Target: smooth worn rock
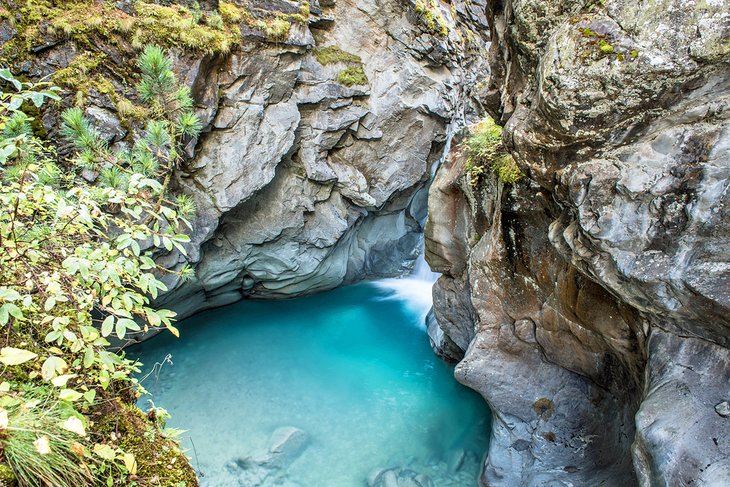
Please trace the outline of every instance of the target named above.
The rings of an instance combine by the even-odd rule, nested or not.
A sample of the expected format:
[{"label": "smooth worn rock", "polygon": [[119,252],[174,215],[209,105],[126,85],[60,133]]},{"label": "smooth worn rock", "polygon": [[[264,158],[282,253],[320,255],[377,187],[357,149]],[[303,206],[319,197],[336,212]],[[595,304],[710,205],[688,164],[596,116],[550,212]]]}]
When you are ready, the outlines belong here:
[{"label": "smooth worn rock", "polygon": [[727,36],[730,26],[726,2],[699,3],[665,0],[646,5],[622,0],[598,3],[518,0],[486,3],[491,32],[490,75],[483,100],[491,114],[505,126],[503,141],[527,178],[510,187],[489,176],[472,188],[463,174],[465,159],[457,144],[430,189],[430,219],[426,229],[427,259],[443,275],[434,289],[434,314],[441,329],[466,355],[455,371],[458,379],[482,393],[495,413],[495,424],[482,480],[485,485],[726,485],[730,454],[720,432],[728,427],[716,406],[727,400],[730,295],[728,185],[730,173],[730,67],[727,63],[728,44],[712,40]]},{"label": "smooth worn rock", "polygon": [[306,447],[309,441],[309,435],[303,430],[293,427],[285,427],[277,429],[271,436],[269,451],[271,460],[266,463],[279,467],[286,466],[296,459],[303,451]]},{"label": "smooth worn rock", "polygon": [[[486,73],[484,38],[474,33],[469,55],[461,53],[461,39],[454,33],[476,25],[476,17],[465,10],[461,23],[446,15],[453,34],[442,40],[428,34],[416,48],[412,40],[423,35],[424,26],[407,2],[391,0],[375,2],[336,2],[326,8],[335,21],[325,30],[313,30],[311,45],[292,42],[242,47],[223,59],[206,62],[181,58],[178,66],[196,93],[209,103],[202,115],[207,123],[193,156],[175,176],[175,188],[192,196],[199,208],[186,258],[174,253],[160,260],[175,269],[193,263],[197,277],[185,283],[167,275],[169,291],[158,304],[175,309],[182,317],[209,307],[224,305],[242,298],[280,298],[312,293],[367,278],[403,275],[413,269],[426,212],[426,193],[431,173],[442,157],[450,133],[461,121],[470,104],[471,89]],[[349,65],[340,61],[323,65],[317,59],[317,49],[334,48],[358,58],[369,83],[348,87],[338,81],[338,74]],[[473,66],[467,71],[460,61],[471,58]],[[433,45],[441,45],[444,50],[434,58]]]}]

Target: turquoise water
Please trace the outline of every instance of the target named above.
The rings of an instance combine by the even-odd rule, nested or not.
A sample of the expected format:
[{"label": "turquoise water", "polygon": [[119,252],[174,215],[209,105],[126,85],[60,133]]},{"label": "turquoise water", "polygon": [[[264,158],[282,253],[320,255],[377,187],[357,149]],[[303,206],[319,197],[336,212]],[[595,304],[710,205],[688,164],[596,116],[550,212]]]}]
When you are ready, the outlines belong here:
[{"label": "turquoise water", "polygon": [[[243,486],[360,487],[373,483],[379,469],[396,468],[393,474],[412,475],[410,471],[430,477],[433,486],[475,486],[480,461],[487,448],[490,420],[488,409],[479,396],[454,381],[451,367],[434,357],[421,321],[421,311],[410,302],[397,298],[387,285],[361,284],[310,297],[276,302],[246,301],[200,314],[180,323],[181,339],[165,333],[128,351],[145,363],[144,385],[150,392],[155,405],[167,409],[173,416],[167,425],[186,429],[182,443],[201,475],[201,485],[212,487]],[[275,461],[271,458],[272,434],[282,426],[300,429]],[[140,399],[140,406],[146,410],[146,398]]]}]

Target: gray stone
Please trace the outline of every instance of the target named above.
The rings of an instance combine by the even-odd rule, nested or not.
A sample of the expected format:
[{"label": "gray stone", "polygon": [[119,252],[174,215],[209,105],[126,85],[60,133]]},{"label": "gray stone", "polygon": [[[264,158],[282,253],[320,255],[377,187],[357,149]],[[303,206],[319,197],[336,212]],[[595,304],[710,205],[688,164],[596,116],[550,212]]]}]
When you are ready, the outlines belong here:
[{"label": "gray stone", "polygon": [[283,427],[276,430],[271,436],[269,452],[271,456],[270,464],[277,466],[285,466],[289,464],[299,456],[304,450],[309,442],[309,435],[302,430],[294,427]]},{"label": "gray stone", "polygon": [[[434,314],[440,328],[466,354],[455,370],[458,379],[483,394],[495,414],[490,450],[482,477],[485,485],[722,485],[727,477],[730,452],[721,431],[727,426],[715,406],[727,400],[730,295],[728,185],[730,166],[730,89],[727,44],[710,41],[729,32],[730,22],[724,3],[705,4],[667,0],[648,7],[621,0],[584,11],[584,2],[490,1],[486,12],[492,29],[491,72],[483,98],[490,113],[506,126],[502,140],[528,178],[510,187],[489,176],[472,188],[463,174],[465,155],[457,146],[438,173],[430,191],[430,217],[426,230],[427,260],[443,275],[434,288]],[[598,38],[610,43],[612,52],[600,52]]]},{"label": "gray stone", "polygon": [[[343,63],[321,66],[311,52],[290,38],[286,43],[240,48],[225,58],[209,62],[184,57],[179,60],[180,75],[209,106],[201,111],[207,123],[192,159],[175,176],[174,187],[192,196],[199,208],[186,259],[175,260],[175,269],[189,262],[196,268],[196,278],[183,283],[173,275],[164,277],[170,290],[157,304],[175,309],[181,318],[199,310],[244,298],[280,298],[316,292],[368,278],[404,275],[414,266],[426,211],[425,191],[430,175],[443,155],[450,132],[458,125],[470,99],[464,94],[486,74],[486,45],[480,36],[468,57],[475,63],[468,73],[459,62],[466,59],[452,39],[438,61],[430,55],[431,48],[413,50],[411,39],[422,35],[417,18],[402,15],[411,8],[396,0],[381,2],[337,2],[329,12],[336,20],[324,31],[319,31],[318,46],[334,46],[360,56],[369,86],[346,87],[335,81]],[[427,45],[442,43],[426,36]],[[270,9],[275,7],[257,3],[256,8]]]},{"label": "gray stone", "polygon": [[730,402],[726,401],[721,402],[716,405],[715,406],[715,410],[719,415],[723,417],[727,417],[730,416]]}]

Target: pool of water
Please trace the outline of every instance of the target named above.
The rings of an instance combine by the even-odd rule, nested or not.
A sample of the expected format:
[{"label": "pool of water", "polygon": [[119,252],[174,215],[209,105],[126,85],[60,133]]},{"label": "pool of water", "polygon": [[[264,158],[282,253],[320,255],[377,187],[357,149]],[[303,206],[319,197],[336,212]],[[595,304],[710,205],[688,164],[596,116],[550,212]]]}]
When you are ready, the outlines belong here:
[{"label": "pool of water", "polygon": [[[146,365],[141,375],[155,405],[167,409],[173,416],[167,425],[187,430],[181,440],[200,476],[203,487],[246,486],[356,487],[388,485],[394,479],[418,478],[423,485],[444,486],[475,486],[481,459],[488,446],[490,419],[487,407],[480,397],[453,380],[453,368],[433,356],[422,321],[422,309],[398,295],[388,283],[365,283],[309,297],[285,301],[243,301],[227,307],[202,313],[180,323],[181,339],[165,333],[128,351],[129,356],[138,358]],[[148,397],[141,398],[138,405],[146,410]]]}]

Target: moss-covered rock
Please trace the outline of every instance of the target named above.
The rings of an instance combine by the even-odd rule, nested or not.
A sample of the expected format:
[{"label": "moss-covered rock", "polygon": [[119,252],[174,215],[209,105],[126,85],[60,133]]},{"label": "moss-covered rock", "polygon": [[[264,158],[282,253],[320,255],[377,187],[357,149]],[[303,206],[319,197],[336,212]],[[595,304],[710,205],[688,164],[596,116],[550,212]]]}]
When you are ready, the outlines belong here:
[{"label": "moss-covered rock", "polygon": [[97,412],[99,417],[96,427],[101,442],[116,443],[124,452],[133,454],[137,462],[137,473],[130,476],[130,480],[146,485],[185,487],[193,487],[198,485],[198,480],[188,460],[176,442],[166,436],[154,419],[149,419],[137,406],[117,400]]},{"label": "moss-covered rock", "polygon": [[368,79],[366,75],[362,66],[353,66],[345,69],[338,73],[337,77],[337,81],[345,86],[366,85],[368,84]]},{"label": "moss-covered rock", "polygon": [[5,487],[13,487],[17,486],[17,481],[13,471],[9,466],[4,463],[0,463],[0,486]]}]

